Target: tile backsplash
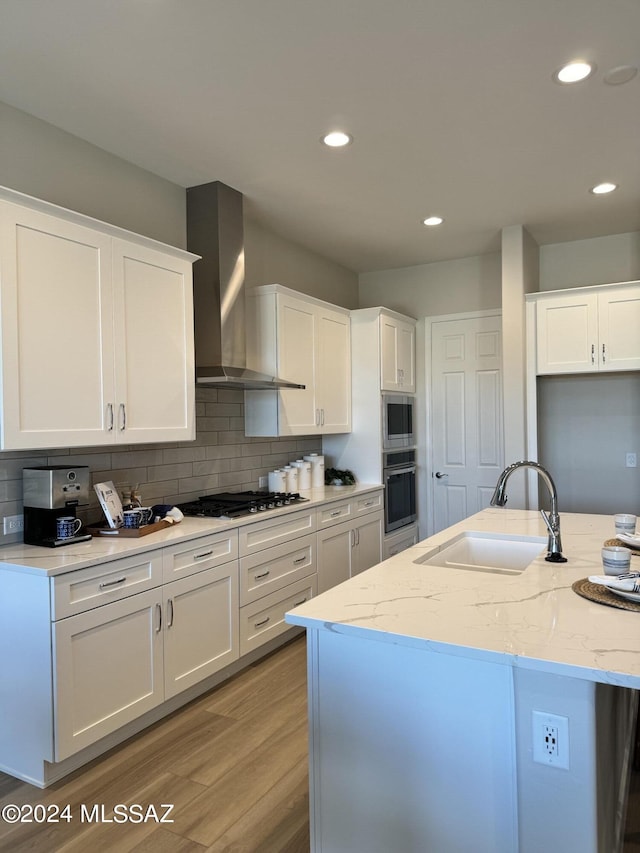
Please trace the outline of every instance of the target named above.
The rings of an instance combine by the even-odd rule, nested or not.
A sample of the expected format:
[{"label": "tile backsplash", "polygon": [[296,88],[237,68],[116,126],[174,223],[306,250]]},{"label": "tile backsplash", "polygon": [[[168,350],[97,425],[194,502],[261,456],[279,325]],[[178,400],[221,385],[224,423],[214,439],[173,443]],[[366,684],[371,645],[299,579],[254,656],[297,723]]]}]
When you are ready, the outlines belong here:
[{"label": "tile backsplash", "polygon": [[[249,438],[244,435],[244,397],[242,391],[210,388],[196,388],[196,439],[192,442],[69,449],[0,452],[0,514],[2,518],[22,513],[22,468],[50,464],[88,465],[90,469],[90,505],[77,513],[86,523],[101,519],[102,513],[93,490],[93,483],[109,480],[117,484],[138,484],[144,504],[185,502],[204,494],[222,491],[236,491],[258,488],[258,478],[294,459],[311,452],[321,452],[321,437]],[[21,541],[21,534],[2,535],[3,524],[0,524],[0,544]]]}]

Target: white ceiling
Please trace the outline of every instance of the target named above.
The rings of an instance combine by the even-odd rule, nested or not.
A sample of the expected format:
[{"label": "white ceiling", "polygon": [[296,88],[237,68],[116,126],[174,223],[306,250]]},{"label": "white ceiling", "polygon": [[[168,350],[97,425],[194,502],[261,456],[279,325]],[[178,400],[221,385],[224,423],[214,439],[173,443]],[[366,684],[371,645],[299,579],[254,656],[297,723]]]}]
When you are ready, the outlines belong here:
[{"label": "white ceiling", "polygon": [[[605,85],[602,74],[622,64],[640,65],[640,0],[261,0],[2,0],[0,7],[0,99],[183,186],[220,180],[244,192],[247,211],[273,230],[358,272],[399,267],[498,250],[502,227],[522,223],[541,244],[640,230],[640,74],[624,85]],[[597,74],[571,88],[552,83],[552,71],[577,56],[597,62]],[[336,126],[354,134],[354,144],[338,152],[319,145],[320,135]],[[610,197],[594,197],[587,189],[603,179],[621,184]],[[447,220],[439,229],[425,229],[420,220],[435,212]]]}]

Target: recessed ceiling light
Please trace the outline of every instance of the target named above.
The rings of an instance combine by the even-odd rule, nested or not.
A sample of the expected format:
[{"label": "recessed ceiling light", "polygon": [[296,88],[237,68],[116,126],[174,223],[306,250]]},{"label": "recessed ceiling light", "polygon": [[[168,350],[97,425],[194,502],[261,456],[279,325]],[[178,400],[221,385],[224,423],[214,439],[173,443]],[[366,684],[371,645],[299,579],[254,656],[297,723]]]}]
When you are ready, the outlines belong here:
[{"label": "recessed ceiling light", "polygon": [[630,81],[637,75],[638,71],[637,67],[629,65],[622,65],[613,68],[604,74],[603,80],[606,84],[613,85],[619,85]]},{"label": "recessed ceiling light", "polygon": [[350,144],[354,139],[347,133],[340,131],[333,131],[323,136],[321,140],[323,143],[329,147],[343,147]]},{"label": "recessed ceiling light", "polygon": [[588,78],[592,74],[595,69],[595,64],[582,61],[574,61],[564,66],[554,73],[553,79],[562,84],[569,84],[578,82]]},{"label": "recessed ceiling light", "polygon": [[431,216],[422,220],[425,226],[435,226],[439,225],[443,223],[443,218],[438,216]]},{"label": "recessed ceiling light", "polygon": [[603,182],[591,188],[590,192],[597,195],[610,193],[616,189],[618,185],[614,183],[608,182]]}]

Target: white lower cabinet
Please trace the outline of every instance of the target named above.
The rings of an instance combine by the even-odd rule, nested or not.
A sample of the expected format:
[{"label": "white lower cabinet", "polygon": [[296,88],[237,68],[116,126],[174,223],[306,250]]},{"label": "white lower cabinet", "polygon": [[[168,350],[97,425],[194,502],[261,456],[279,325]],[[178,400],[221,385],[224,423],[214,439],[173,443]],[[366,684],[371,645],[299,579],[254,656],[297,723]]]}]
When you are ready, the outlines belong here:
[{"label": "white lower cabinet", "polygon": [[[237,552],[237,530],[229,534],[206,537],[195,547],[173,546],[55,577],[53,600],[58,603],[58,614],[75,613],[52,623],[54,690],[54,760],[63,760],[228,665],[239,657],[238,559],[216,564],[224,554]],[[162,561],[170,577],[179,569],[188,575],[162,585]],[[155,584],[154,588],[137,592],[143,584]]]},{"label": "white lower cabinet", "polygon": [[167,699],[194,685],[238,659],[239,655],[238,632],[238,598],[237,563],[233,562],[186,577],[164,586],[164,694]]},{"label": "white lower cabinet", "polygon": [[55,760],[60,761],[114,731],[162,702],[164,697],[163,676],[163,647],[161,630],[161,597],[158,589],[128,597],[53,623],[54,685],[54,730]]},{"label": "white lower cabinet", "polygon": [[383,555],[384,559],[391,557],[412,546],[418,542],[418,528],[417,524],[412,524],[395,531],[384,538],[383,547]]},{"label": "white lower cabinet", "polygon": [[316,534],[306,532],[316,530],[316,510],[310,510],[290,514],[272,522],[259,522],[242,528],[240,534],[240,654],[244,655],[290,629],[284,620],[284,613],[317,594]]},{"label": "white lower cabinet", "polygon": [[[347,521],[339,521],[318,531],[318,592],[321,593],[380,562],[382,558],[382,547],[384,523],[384,514],[378,509],[374,508],[361,517],[357,516]],[[326,511],[330,518],[332,511],[329,507]]]},{"label": "white lower cabinet", "polygon": [[98,563],[51,577],[35,572],[0,571],[0,598],[4,606],[0,629],[0,648],[12,649],[3,661],[4,681],[12,687],[2,694],[2,724],[0,728],[0,770],[45,787],[143,725],[136,721],[148,713],[150,721],[177,707],[181,692],[190,698],[216,681],[211,676],[291,630],[284,614],[316,595],[382,560],[382,490],[375,490],[306,510],[298,510],[193,539],[185,538],[129,556]]},{"label": "white lower cabinet", "polygon": [[241,608],[240,629],[240,651],[242,655],[254,650],[269,640],[287,631],[290,627],[284,620],[285,613],[295,607],[300,605],[317,594],[317,577],[315,573],[309,577],[288,585],[283,589],[255,601]]}]

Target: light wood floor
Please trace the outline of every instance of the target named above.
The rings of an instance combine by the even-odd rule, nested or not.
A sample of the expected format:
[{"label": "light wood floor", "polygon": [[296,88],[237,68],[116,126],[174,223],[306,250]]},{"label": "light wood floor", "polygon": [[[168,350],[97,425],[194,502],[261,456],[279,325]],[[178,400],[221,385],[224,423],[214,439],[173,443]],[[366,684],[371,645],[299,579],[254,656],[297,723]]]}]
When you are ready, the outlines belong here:
[{"label": "light wood floor", "polygon": [[[43,791],[0,773],[0,807],[8,803],[71,805],[72,823],[8,825],[0,821],[0,851],[8,853],[100,853],[104,851],[147,853],[309,853],[305,642],[301,637],[56,785]],[[81,805],[104,804],[107,818],[116,803],[154,805],[161,814],[161,803],[174,803],[173,824],[139,823],[81,823]],[[640,772],[634,772],[624,853],[640,853]]]},{"label": "light wood floor", "polygon": [[[43,791],[0,773],[0,804],[71,804],[72,823],[8,826],[0,820],[0,850],[15,853],[84,853],[101,851],[171,853],[309,853],[306,681],[305,641],[302,636],[235,677],[59,783]],[[81,823],[81,805],[105,804],[107,816],[117,803],[149,805],[174,804],[174,824],[137,823]]]}]

